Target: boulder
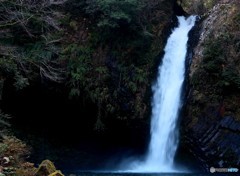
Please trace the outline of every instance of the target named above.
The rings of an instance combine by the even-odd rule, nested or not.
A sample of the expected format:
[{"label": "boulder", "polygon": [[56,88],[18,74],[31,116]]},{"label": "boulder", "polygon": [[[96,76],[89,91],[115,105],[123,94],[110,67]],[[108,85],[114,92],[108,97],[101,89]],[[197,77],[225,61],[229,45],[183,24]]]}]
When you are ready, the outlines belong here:
[{"label": "boulder", "polygon": [[58,170],[53,173],[48,176],[65,176],[61,173],[62,172]]},{"label": "boulder", "polygon": [[60,171],[56,170],[56,168],[53,163],[49,160],[44,160],[39,166],[34,175],[35,176],[64,176]]}]

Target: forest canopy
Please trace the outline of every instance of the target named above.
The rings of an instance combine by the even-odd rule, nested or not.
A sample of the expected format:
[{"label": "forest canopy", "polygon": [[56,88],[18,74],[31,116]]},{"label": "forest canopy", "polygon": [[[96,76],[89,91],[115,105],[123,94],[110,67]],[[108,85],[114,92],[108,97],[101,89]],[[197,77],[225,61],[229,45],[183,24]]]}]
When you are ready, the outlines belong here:
[{"label": "forest canopy", "polygon": [[0,79],[4,86],[4,80],[10,80],[17,91],[40,82],[54,86],[56,84],[68,89],[69,98],[82,98],[86,101],[92,101],[97,107],[98,111],[98,121],[101,129],[101,121],[99,118],[108,116],[113,113],[117,114],[117,118],[123,119],[139,117],[142,119],[147,111],[146,96],[150,84],[152,80],[156,59],[162,48],[163,44],[159,36],[163,36],[162,30],[167,25],[172,14],[169,9],[172,7],[168,0],[164,3],[156,1],[136,0],[44,0],[38,1],[30,0],[0,0],[0,13],[2,14],[0,18]]}]

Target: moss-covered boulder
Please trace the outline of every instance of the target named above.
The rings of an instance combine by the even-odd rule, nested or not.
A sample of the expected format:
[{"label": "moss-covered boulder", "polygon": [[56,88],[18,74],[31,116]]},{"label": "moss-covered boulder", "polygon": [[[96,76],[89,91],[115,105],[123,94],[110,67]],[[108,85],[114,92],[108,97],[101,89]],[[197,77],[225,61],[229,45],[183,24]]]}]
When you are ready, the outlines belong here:
[{"label": "moss-covered boulder", "polygon": [[35,176],[64,176],[61,172],[61,171],[56,170],[56,168],[53,163],[49,160],[44,160],[39,166],[34,175]]},{"label": "moss-covered boulder", "polygon": [[49,175],[50,176],[65,176],[60,172],[62,171],[55,171],[55,172]]}]

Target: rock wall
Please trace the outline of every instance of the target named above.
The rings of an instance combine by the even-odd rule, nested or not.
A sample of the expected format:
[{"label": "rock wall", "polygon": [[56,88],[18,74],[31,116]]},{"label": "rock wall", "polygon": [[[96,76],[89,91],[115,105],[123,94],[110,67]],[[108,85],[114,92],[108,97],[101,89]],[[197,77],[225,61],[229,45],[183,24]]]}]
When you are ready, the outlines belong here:
[{"label": "rock wall", "polygon": [[[201,2],[197,0],[182,2],[183,7],[190,13],[199,12],[202,16],[198,26],[199,30],[199,40],[197,46],[195,47],[189,74],[189,81],[190,91],[187,99],[187,103],[183,120],[183,139],[184,147],[195,155],[202,163],[207,172],[210,167],[239,167],[240,163],[240,86],[240,64],[239,60],[240,52],[240,24],[240,2],[236,0],[207,1]],[[205,7],[203,11],[193,10],[197,6]]]},{"label": "rock wall", "polygon": [[[202,15],[207,12],[216,4],[221,1],[223,1],[221,0],[203,0],[205,1],[201,0],[177,0],[178,4],[180,4],[184,9],[187,13],[191,14],[195,14]],[[227,0],[223,0],[225,2]]]}]

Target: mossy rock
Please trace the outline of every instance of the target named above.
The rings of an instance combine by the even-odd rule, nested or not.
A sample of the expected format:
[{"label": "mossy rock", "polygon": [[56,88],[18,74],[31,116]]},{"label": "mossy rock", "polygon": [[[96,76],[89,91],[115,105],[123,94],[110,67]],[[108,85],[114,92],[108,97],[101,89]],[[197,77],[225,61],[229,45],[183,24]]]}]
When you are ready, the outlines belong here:
[{"label": "mossy rock", "polygon": [[55,171],[55,172],[49,175],[50,176],[65,176],[60,172],[62,171]]},{"label": "mossy rock", "polygon": [[186,12],[187,12],[191,14],[195,14],[202,15],[207,12],[215,5],[220,1],[216,0],[203,0],[205,1],[201,0],[177,0],[178,4],[180,4]]},{"label": "mossy rock", "polygon": [[[47,176],[51,174],[56,172],[57,171],[53,163],[49,160],[44,160],[39,166],[35,174],[33,175],[36,176]],[[56,176],[58,176],[57,174]]]}]

